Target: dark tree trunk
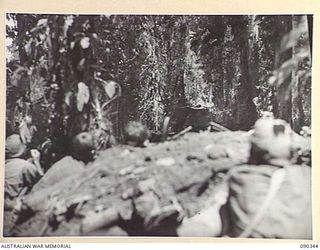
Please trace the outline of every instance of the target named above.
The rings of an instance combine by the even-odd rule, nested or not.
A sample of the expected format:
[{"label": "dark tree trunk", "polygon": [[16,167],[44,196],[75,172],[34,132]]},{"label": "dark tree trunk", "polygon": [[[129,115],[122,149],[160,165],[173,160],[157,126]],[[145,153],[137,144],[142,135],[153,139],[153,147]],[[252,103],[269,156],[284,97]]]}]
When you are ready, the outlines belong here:
[{"label": "dark tree trunk", "polygon": [[240,53],[240,64],[242,76],[241,79],[241,84],[243,87],[243,104],[246,105],[247,112],[241,112],[242,116],[245,114],[243,119],[244,119],[239,129],[249,129],[253,125],[256,120],[258,116],[256,108],[253,102],[253,98],[256,96],[255,89],[256,78],[255,69],[252,63],[253,59],[252,51],[253,47],[253,35],[251,30],[253,21],[251,16],[250,18],[246,18],[243,27],[245,36],[244,34],[239,41]]},{"label": "dark tree trunk", "polygon": [[309,37],[310,51],[311,57],[312,59],[312,55],[313,41],[312,43],[313,39],[313,15],[307,15],[308,29]]}]

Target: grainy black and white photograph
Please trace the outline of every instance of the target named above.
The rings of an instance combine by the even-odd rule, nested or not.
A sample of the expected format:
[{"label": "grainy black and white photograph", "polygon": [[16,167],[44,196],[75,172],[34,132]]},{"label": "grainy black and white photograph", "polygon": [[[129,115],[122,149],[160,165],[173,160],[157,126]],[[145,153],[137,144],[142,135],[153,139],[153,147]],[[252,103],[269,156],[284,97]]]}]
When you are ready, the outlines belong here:
[{"label": "grainy black and white photograph", "polygon": [[6,13],[6,117],[4,178],[3,237],[105,236],[135,237],[139,236],[260,238],[279,239],[312,239],[311,160],[311,86],[313,15],[143,15]]}]

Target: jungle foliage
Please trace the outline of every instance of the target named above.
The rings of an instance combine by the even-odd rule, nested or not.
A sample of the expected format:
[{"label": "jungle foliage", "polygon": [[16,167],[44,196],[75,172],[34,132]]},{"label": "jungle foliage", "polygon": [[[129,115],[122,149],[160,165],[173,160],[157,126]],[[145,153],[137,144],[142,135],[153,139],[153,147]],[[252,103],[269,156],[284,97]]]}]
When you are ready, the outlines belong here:
[{"label": "jungle foliage", "polygon": [[[98,149],[106,148],[123,138],[123,130],[128,121],[141,120],[151,130],[160,131],[165,116],[171,116],[171,129],[177,133],[187,124],[201,124],[201,119],[214,121],[232,130],[248,130],[263,111],[273,111],[276,117],[287,120],[297,132],[304,126],[311,126],[311,64],[310,45],[312,27],[311,16],[298,15],[272,16],[241,15],[237,16],[163,15],[73,15],[17,14],[7,14],[7,135],[10,131],[18,131],[28,139],[36,128],[38,132],[34,143],[41,143],[48,139],[55,145],[56,150],[64,150],[70,138],[81,131],[89,130],[94,133]],[[205,117],[196,115],[205,110]]]}]

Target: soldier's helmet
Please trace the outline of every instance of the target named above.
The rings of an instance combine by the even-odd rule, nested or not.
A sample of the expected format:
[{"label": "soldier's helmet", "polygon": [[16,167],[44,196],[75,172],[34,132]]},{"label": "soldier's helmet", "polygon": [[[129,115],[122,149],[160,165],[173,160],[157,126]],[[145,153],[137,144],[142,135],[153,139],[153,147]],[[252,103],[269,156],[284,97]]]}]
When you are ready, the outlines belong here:
[{"label": "soldier's helmet", "polygon": [[26,149],[26,146],[22,141],[19,135],[17,134],[13,134],[6,139],[5,149],[6,157],[11,158],[16,158],[21,156],[25,153]]},{"label": "soldier's helmet", "polygon": [[87,163],[93,159],[94,149],[94,142],[93,138],[91,134],[87,132],[81,132],[74,137],[72,141],[72,154],[75,159],[80,160]]},{"label": "soldier's helmet", "polygon": [[289,124],[285,121],[280,119],[275,119],[269,116],[261,118],[255,123],[254,127],[254,131],[251,137],[251,159],[255,159],[254,160],[256,164],[269,164],[282,165],[289,161],[292,155],[292,146],[293,132]]},{"label": "soldier's helmet", "polygon": [[132,146],[143,146],[145,141],[149,138],[149,131],[147,127],[140,122],[136,121],[130,121],[125,128],[124,134],[125,140],[126,143]]}]

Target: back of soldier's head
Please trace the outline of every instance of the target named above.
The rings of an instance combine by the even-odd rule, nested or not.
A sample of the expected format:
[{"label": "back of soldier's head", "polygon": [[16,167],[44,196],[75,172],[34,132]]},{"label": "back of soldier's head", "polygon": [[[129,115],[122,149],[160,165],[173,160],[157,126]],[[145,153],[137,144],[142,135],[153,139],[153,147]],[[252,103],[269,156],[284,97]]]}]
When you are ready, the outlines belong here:
[{"label": "back of soldier's head", "polygon": [[75,159],[80,160],[86,163],[92,160],[93,159],[94,143],[93,138],[91,134],[87,132],[83,132],[78,134],[73,138],[72,143],[72,155]]},{"label": "back of soldier's head", "polygon": [[124,133],[125,142],[130,145],[135,146],[143,146],[145,142],[149,137],[149,131],[147,127],[140,122],[136,121],[130,121],[125,128]]},{"label": "back of soldier's head", "polygon": [[262,117],[255,123],[254,127],[254,131],[251,137],[251,159],[254,163],[259,164],[266,164],[282,165],[288,163],[292,155],[292,137],[293,133],[291,128],[289,124],[285,121],[280,119],[275,119],[272,117]]}]

